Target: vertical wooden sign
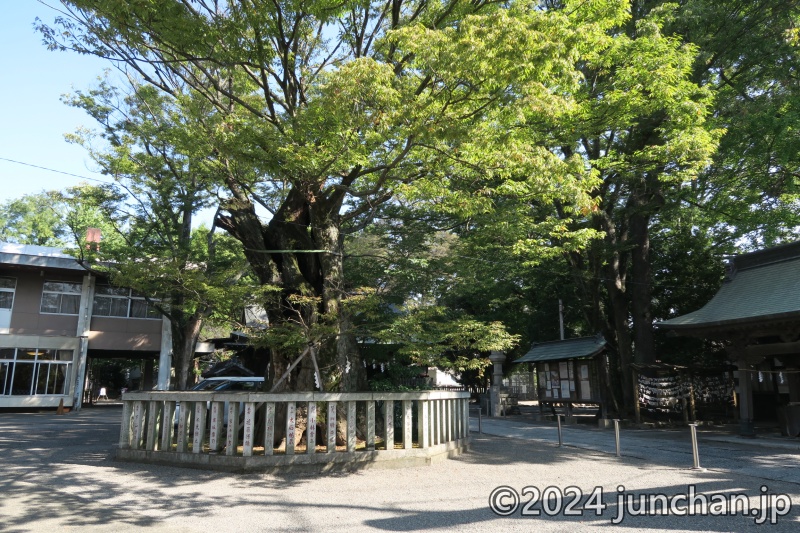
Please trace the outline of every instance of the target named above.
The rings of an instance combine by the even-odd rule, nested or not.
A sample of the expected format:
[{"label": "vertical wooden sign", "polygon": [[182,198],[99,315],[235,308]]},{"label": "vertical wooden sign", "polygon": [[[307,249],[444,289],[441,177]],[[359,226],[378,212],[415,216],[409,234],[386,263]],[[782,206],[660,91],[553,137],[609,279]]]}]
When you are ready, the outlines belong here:
[{"label": "vertical wooden sign", "polygon": [[336,452],[336,433],[337,411],[337,403],[333,401],[328,402],[327,417],[327,452]]},{"label": "vertical wooden sign", "polygon": [[269,402],[265,404],[265,414],[266,418],[265,425],[265,440],[264,445],[265,451],[265,455],[273,455],[274,447],[275,421],[275,402]]},{"label": "vertical wooden sign", "polygon": [[253,452],[254,440],[255,412],[255,408],[253,402],[246,402],[244,405],[244,420],[243,443],[242,442],[243,450],[243,456],[252,456]]},{"label": "vertical wooden sign", "polygon": [[296,403],[290,400],[287,404],[286,427],[285,451],[286,455],[293,455],[295,451],[295,441],[296,437],[295,433],[296,423]]},{"label": "vertical wooden sign", "polygon": [[315,448],[316,444],[317,407],[316,401],[309,401],[307,407],[307,428],[306,432],[307,454],[314,454],[316,450]]}]

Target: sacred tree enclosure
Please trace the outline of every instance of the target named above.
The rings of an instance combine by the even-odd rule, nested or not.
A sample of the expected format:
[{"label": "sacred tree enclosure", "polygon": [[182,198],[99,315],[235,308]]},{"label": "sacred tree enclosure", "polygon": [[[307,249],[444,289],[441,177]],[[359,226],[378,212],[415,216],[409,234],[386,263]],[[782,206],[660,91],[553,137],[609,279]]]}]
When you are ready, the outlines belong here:
[{"label": "sacred tree enclosure", "polygon": [[[395,393],[243,393],[163,392],[126,393],[124,400],[122,423],[117,459],[231,471],[244,471],[278,469],[284,472],[291,467],[363,467],[376,463],[385,465],[408,466],[428,463],[432,460],[456,455],[468,449],[469,423],[469,394],[465,392],[428,391]],[[344,413],[346,420],[346,442],[336,446],[337,410]],[[179,403],[177,420],[175,414]]]}]

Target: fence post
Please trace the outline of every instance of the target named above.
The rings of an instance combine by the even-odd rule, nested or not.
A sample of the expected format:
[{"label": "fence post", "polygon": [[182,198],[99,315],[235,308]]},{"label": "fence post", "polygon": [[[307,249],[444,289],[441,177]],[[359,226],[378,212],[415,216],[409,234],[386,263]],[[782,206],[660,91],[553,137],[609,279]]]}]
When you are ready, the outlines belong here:
[{"label": "fence post", "polygon": [[[229,456],[233,456],[237,455],[238,441],[238,433],[240,428],[239,417],[240,411],[239,406],[239,402],[235,401],[230,401],[227,406],[228,418],[225,455]],[[180,413],[183,415],[183,406]]]},{"label": "fence post", "polygon": [[203,452],[203,443],[205,435],[205,430],[207,414],[207,407],[205,402],[199,401],[201,402],[195,402],[194,419],[192,438],[192,452],[197,454]]},{"label": "fence post", "polygon": [[267,402],[265,405],[265,432],[264,441],[265,455],[273,455],[274,451],[275,416],[276,406],[275,402]]},{"label": "fence post", "polygon": [[355,452],[356,448],[356,401],[346,401],[346,429],[347,427],[346,436],[346,452]]},{"label": "fence post", "polygon": [[394,450],[394,400],[384,400],[384,430],[385,450]]},{"label": "fence post", "polygon": [[376,418],[375,415],[375,401],[371,399],[366,402],[367,429],[366,442],[366,449],[369,451],[375,451]]},{"label": "fence post", "polygon": [[[254,402],[248,402],[244,404],[244,424],[242,444],[243,450],[243,456],[253,456],[256,408]],[[205,415],[203,415],[202,427],[205,427]],[[202,442],[202,431],[200,434],[200,439]],[[198,424],[197,422],[194,427],[197,428]],[[202,402],[198,402],[200,405]],[[205,406],[203,406],[205,412]]]},{"label": "fence post", "polygon": [[162,411],[163,405],[159,402],[151,400],[149,401],[147,426],[146,431],[146,441],[145,450],[152,451],[156,449],[157,441],[157,436],[160,430]]},{"label": "fence post", "polygon": [[122,421],[119,442],[119,448],[124,449],[130,449],[132,442],[132,428],[131,426],[132,422],[133,402],[129,400],[123,400],[123,406]]},{"label": "fence post", "polygon": [[413,409],[411,400],[402,400],[402,414],[403,436],[402,435],[404,449],[412,449],[413,445],[413,437],[412,433],[413,425]]},{"label": "fence post", "polygon": [[419,400],[417,403],[418,436],[417,436],[420,448],[425,449],[430,446],[430,408],[428,400]]},{"label": "fence post", "polygon": [[[312,454],[316,453],[317,409],[317,402],[312,398],[307,404],[306,444],[307,445],[306,454]],[[372,419],[373,425],[372,437],[374,449],[374,403],[373,406],[373,417]],[[369,419],[369,410],[368,412],[368,421]],[[369,434],[369,427],[368,429],[368,436]]]},{"label": "fence post", "polygon": [[164,402],[162,416],[162,425],[161,442],[159,448],[160,451],[171,451],[172,441],[173,443],[174,423],[175,402],[168,400]]},{"label": "fence post", "polygon": [[689,424],[692,442],[693,464],[692,470],[698,470],[703,471],[704,469],[700,465],[699,457],[699,453],[696,430],[697,430],[697,424]]},{"label": "fence post", "polygon": [[211,401],[211,410],[209,428],[209,451],[216,452],[220,450],[223,442],[222,433],[224,418],[224,403],[217,401]]},{"label": "fence post", "polygon": [[557,414],[558,439],[558,446],[560,447],[563,445],[562,432],[561,414]]}]

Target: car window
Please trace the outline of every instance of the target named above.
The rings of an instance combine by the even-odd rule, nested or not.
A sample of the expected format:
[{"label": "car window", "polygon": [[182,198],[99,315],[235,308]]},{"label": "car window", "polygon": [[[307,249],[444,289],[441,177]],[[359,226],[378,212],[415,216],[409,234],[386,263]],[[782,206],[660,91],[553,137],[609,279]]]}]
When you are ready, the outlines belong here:
[{"label": "car window", "polygon": [[191,390],[199,391],[202,390],[218,390],[222,386],[228,383],[228,381],[217,380],[213,380],[207,379],[196,384]]},{"label": "car window", "polygon": [[227,390],[238,391],[252,391],[258,389],[260,382],[252,381],[232,381],[227,389]]}]

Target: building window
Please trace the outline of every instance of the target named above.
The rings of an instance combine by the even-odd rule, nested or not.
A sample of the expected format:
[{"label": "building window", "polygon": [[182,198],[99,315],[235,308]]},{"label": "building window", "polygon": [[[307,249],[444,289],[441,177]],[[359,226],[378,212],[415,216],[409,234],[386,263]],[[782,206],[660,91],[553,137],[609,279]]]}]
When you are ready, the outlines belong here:
[{"label": "building window", "polygon": [[10,278],[0,277],[0,309],[5,309],[9,310],[12,309],[14,297],[16,282],[15,278]]},{"label": "building window", "polygon": [[14,300],[16,281],[14,278],[0,277],[0,334],[7,334],[10,332],[11,316]]},{"label": "building window", "polygon": [[160,319],[162,315],[158,310],[148,303],[145,298],[134,291],[131,291],[131,300],[130,317],[135,318]]},{"label": "building window", "polygon": [[130,289],[115,287],[108,285],[96,285],[95,293],[92,316],[128,317],[129,309],[129,301]]},{"label": "building window", "polygon": [[161,315],[158,311],[147,302],[145,298],[130,289],[111,286],[109,285],[100,285],[96,286],[92,316],[120,317],[125,318],[137,318],[160,319]]},{"label": "building window", "polygon": [[43,287],[41,310],[42,313],[60,314],[77,315],[79,311],[82,284],[78,282],[46,281]]},{"label": "building window", "polygon": [[73,357],[73,350],[54,350],[27,348],[0,348],[0,396],[27,396],[66,395],[70,391],[68,386]]}]

